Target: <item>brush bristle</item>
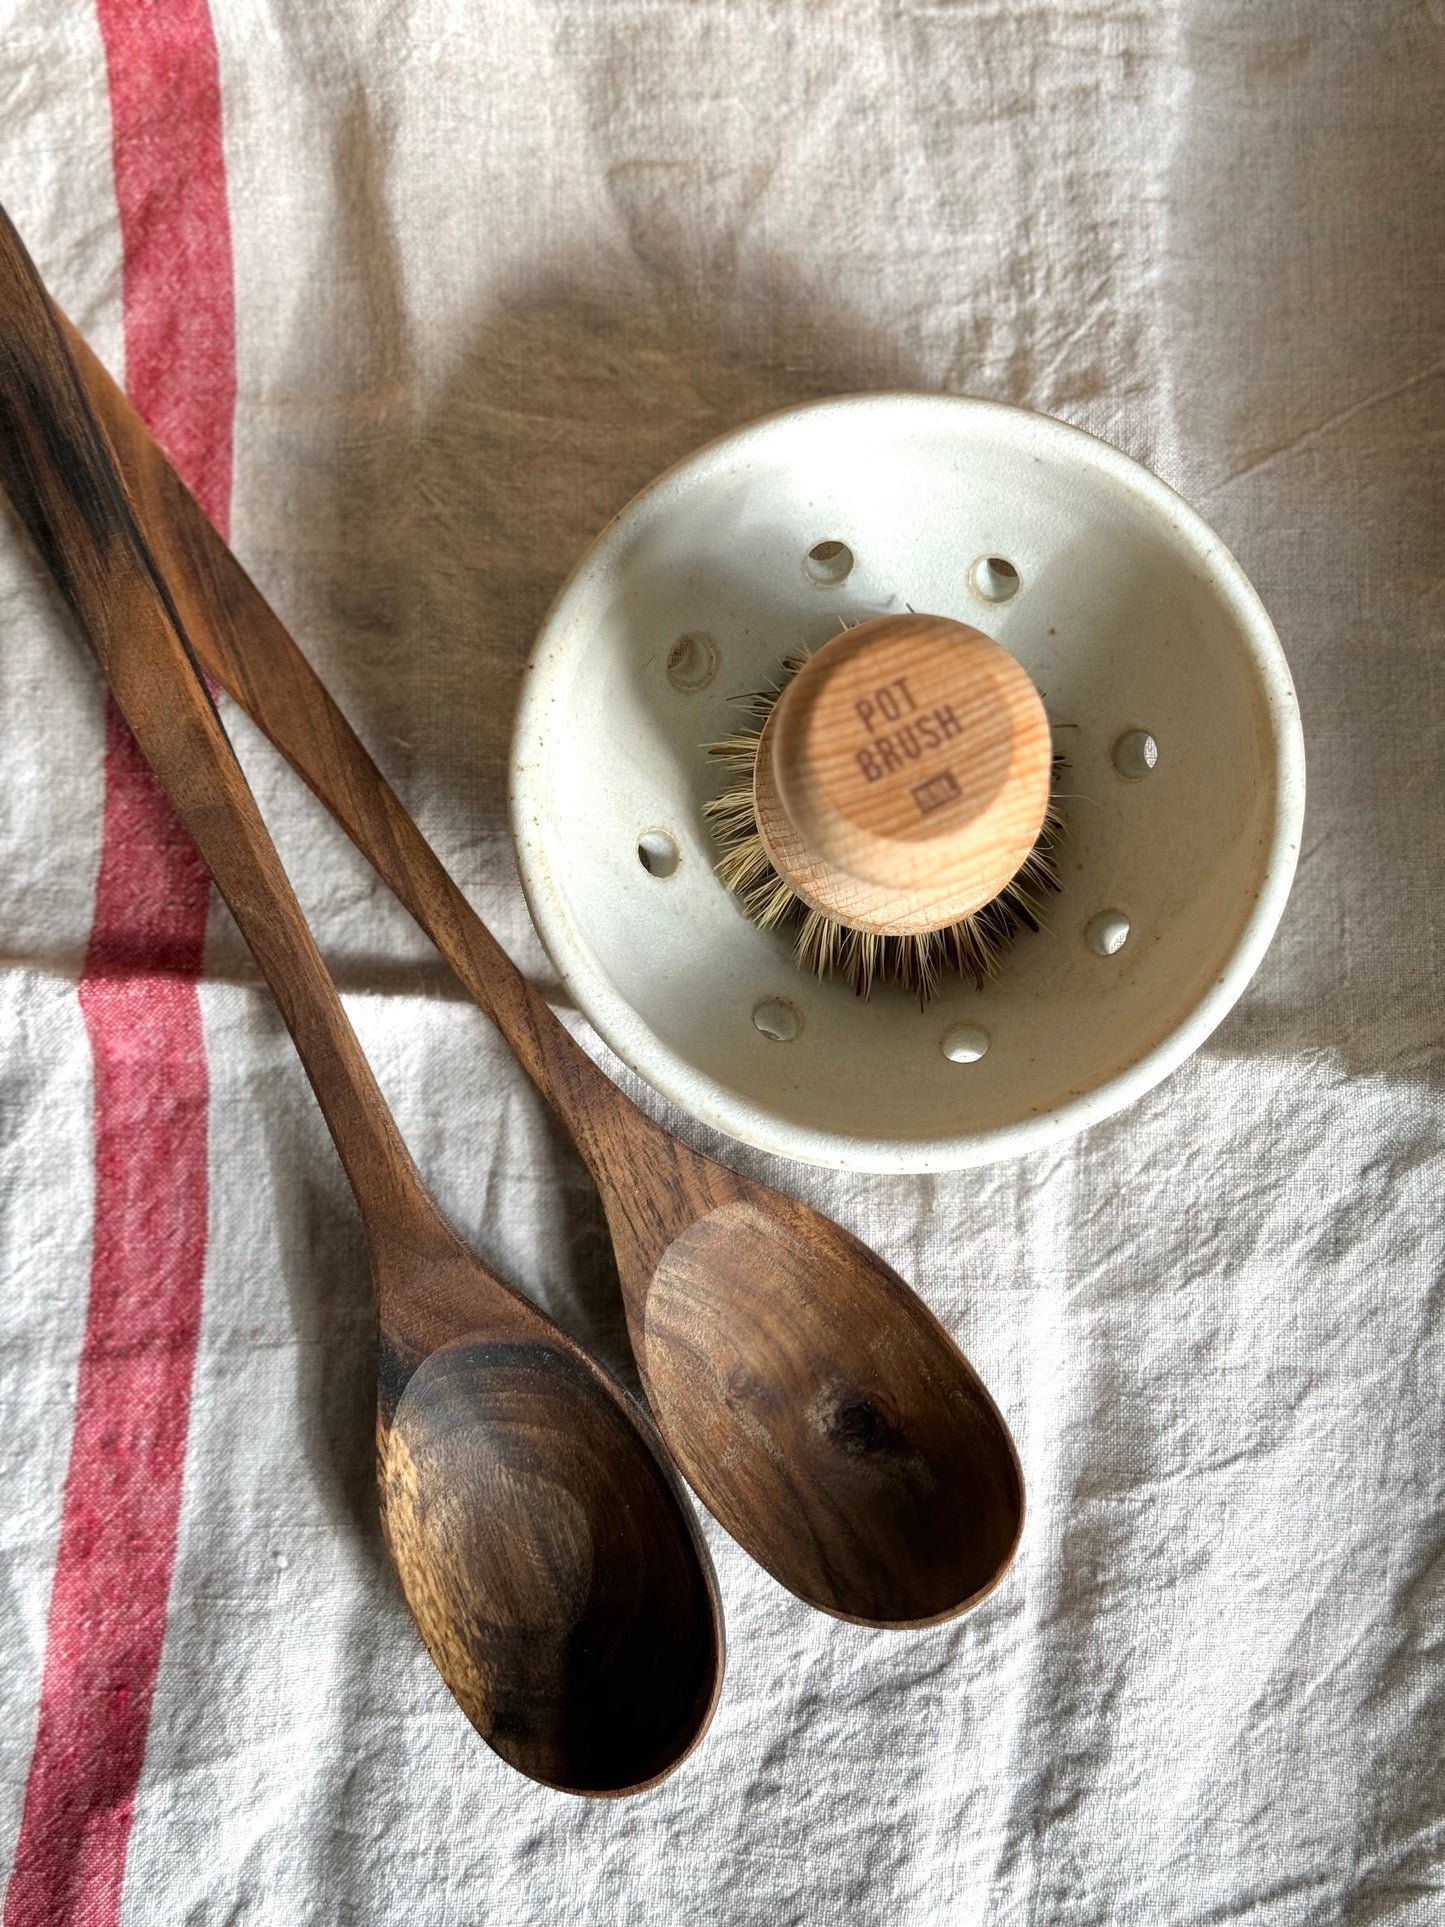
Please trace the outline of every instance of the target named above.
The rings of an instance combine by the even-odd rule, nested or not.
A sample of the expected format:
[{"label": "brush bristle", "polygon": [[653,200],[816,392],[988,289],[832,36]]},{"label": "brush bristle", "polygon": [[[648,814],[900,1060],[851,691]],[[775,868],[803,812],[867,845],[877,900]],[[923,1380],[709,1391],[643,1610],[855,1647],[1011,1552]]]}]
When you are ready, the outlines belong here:
[{"label": "brush bristle", "polygon": [[[703,806],[723,852],[715,870],[725,888],[737,896],[749,917],[763,928],[792,933],[797,966],[822,978],[837,973],[865,1000],[876,984],[890,983],[912,991],[925,1006],[947,975],[969,975],[980,989],[993,976],[1020,929],[1039,931],[1044,898],[1061,887],[1056,853],[1064,828],[1052,795],[1036,845],[1002,893],[972,915],[944,928],[916,936],[893,937],[857,930],[807,906],[777,873],[764,850],[755,811],[753,781],[761,730],[784,688],[807,659],[803,654],[787,658],[779,683],[743,698],[741,705],[755,723],[709,746],[708,754],[722,765],[730,779],[723,793]],[[1052,767],[1055,788],[1065,759],[1055,756]]]}]

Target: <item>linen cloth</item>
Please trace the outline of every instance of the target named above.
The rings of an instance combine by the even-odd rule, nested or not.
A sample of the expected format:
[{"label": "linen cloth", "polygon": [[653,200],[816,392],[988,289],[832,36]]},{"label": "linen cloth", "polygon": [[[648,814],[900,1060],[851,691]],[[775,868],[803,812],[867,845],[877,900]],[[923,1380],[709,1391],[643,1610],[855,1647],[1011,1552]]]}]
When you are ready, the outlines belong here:
[{"label": "linen cloth", "polygon": [[[1199,1054],[1141,1104],[1061,1147],[982,1171],[910,1181],[774,1165],[640,1099],[693,1142],[806,1197],[866,1238],[919,1287],[976,1363],[1014,1430],[1029,1483],[1027,1532],[1008,1581],[963,1622],[904,1637],[834,1624],[782,1592],[709,1520],[731,1647],[722,1707],[701,1750],[658,1790],[626,1802],[584,1803],[527,1784],[476,1740],[420,1649],[381,1549],[372,1487],[370,1297],[356,1213],[288,1038],[225,911],[212,904],[201,975],[208,1189],[200,1318],[163,1645],[117,1894],[55,1902],[51,1918],[151,1923],[722,1924],[769,1927],[1445,1921],[1441,864],[1442,28],[1439,6],[900,0],[211,1],[235,316],[231,539],[485,919],[534,978],[556,990],[515,881],[504,795],[510,715],[535,626],[581,548],[641,484],[708,437],[793,400],[885,386],[981,394],[1061,415],[1147,462],[1202,510],[1241,559],[1278,626],[1302,701],[1311,782],[1304,850],[1283,928],[1245,999]],[[92,936],[105,800],[104,705],[95,674],[8,511],[0,525],[0,1004],[3,1008],[0,1869],[13,1863],[33,1764],[93,1256],[96,1088],[77,984]],[[626,1378],[629,1369],[601,1210],[578,1161],[485,1021],[307,793],[230,708],[234,738],[373,1064],[429,1184],[481,1252]],[[126,375],[120,0],[3,0],[0,192],[52,290],[115,372]],[[131,24],[168,52],[168,9],[136,3]],[[162,182],[175,126],[153,125],[142,158]]]}]

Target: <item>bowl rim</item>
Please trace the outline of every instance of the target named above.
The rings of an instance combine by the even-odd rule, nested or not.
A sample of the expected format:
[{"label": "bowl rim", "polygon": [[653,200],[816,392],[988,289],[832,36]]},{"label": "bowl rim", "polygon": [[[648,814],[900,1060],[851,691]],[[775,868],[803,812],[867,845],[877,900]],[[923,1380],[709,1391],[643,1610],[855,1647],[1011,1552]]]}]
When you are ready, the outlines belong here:
[{"label": "bowl rim", "polygon": [[[569,998],[615,1055],[662,1097],[708,1128],[775,1156],[847,1171],[919,1173],[970,1168],[1043,1149],[1116,1113],[1152,1089],[1196,1051],[1236,1003],[1263,958],[1281,919],[1299,857],[1305,800],[1305,754],[1297,698],[1283,650],[1270,618],[1236,558],[1202,516],[1152,471],[1091,432],[1030,409],[981,398],[910,391],[873,391],[792,404],[723,433],[675,462],[634,495],[609,521],[563,581],[539,627],[524,671],[509,756],[509,806],[519,874],[532,919]],[[1214,984],[1174,1028],[1102,1083],[1031,1115],[991,1129],[942,1135],[877,1136],[828,1130],[790,1120],[700,1072],[649,1028],[599,965],[550,877],[537,788],[550,695],[548,684],[564,657],[558,637],[569,606],[593,578],[606,572],[638,514],[684,482],[690,487],[748,454],[748,445],[801,418],[901,411],[1007,421],[1012,429],[1099,468],[1187,540],[1235,620],[1260,675],[1276,776],[1274,813],[1254,904]]]}]

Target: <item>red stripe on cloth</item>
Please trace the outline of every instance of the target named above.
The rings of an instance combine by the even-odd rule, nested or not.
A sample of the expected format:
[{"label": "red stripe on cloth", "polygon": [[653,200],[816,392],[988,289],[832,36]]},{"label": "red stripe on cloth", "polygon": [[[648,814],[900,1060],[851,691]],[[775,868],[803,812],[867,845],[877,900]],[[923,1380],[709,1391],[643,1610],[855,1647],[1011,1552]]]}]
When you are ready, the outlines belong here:
[{"label": "red stripe on cloth", "polygon": [[[102,851],[91,937],[80,993],[95,1072],[95,1225],[89,1302],[49,1618],[39,1720],[3,1927],[112,1927],[118,1921],[128,1839],[161,1652],[175,1549],[206,1243],[208,1079],[197,992],[210,895],[206,872],[114,708],[107,710]],[[96,0],[110,84],[115,178],[122,232],[127,383],[138,408],[221,529],[228,523],[235,379],[233,280],[216,48],[206,0]]]},{"label": "red stripe on cloth", "polygon": [[132,399],[213,522],[227,533],[231,484],[235,370],[233,267],[222,139],[221,101],[215,41],[207,0],[95,0],[106,52],[112,116],[115,185],[122,233],[127,386]]}]

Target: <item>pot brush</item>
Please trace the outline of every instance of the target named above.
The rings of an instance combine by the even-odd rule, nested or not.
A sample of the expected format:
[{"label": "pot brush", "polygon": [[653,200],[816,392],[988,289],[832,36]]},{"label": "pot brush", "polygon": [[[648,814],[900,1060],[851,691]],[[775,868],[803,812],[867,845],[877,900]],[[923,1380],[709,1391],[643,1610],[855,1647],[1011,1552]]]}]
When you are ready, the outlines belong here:
[{"label": "pot brush", "polygon": [[704,809],[723,852],[716,873],[757,925],[792,934],[795,963],[822,978],[837,972],[865,999],[877,983],[899,984],[925,1005],[948,973],[970,976],[981,989],[1021,929],[1038,930],[1044,898],[1059,887],[1056,849],[1063,829],[1051,789],[1058,770],[1046,711],[1029,677],[1013,656],[977,629],[944,617],[911,614],[878,617],[849,628],[814,653],[790,656],[776,684],[744,700],[753,724],[708,747],[732,780]]}]

